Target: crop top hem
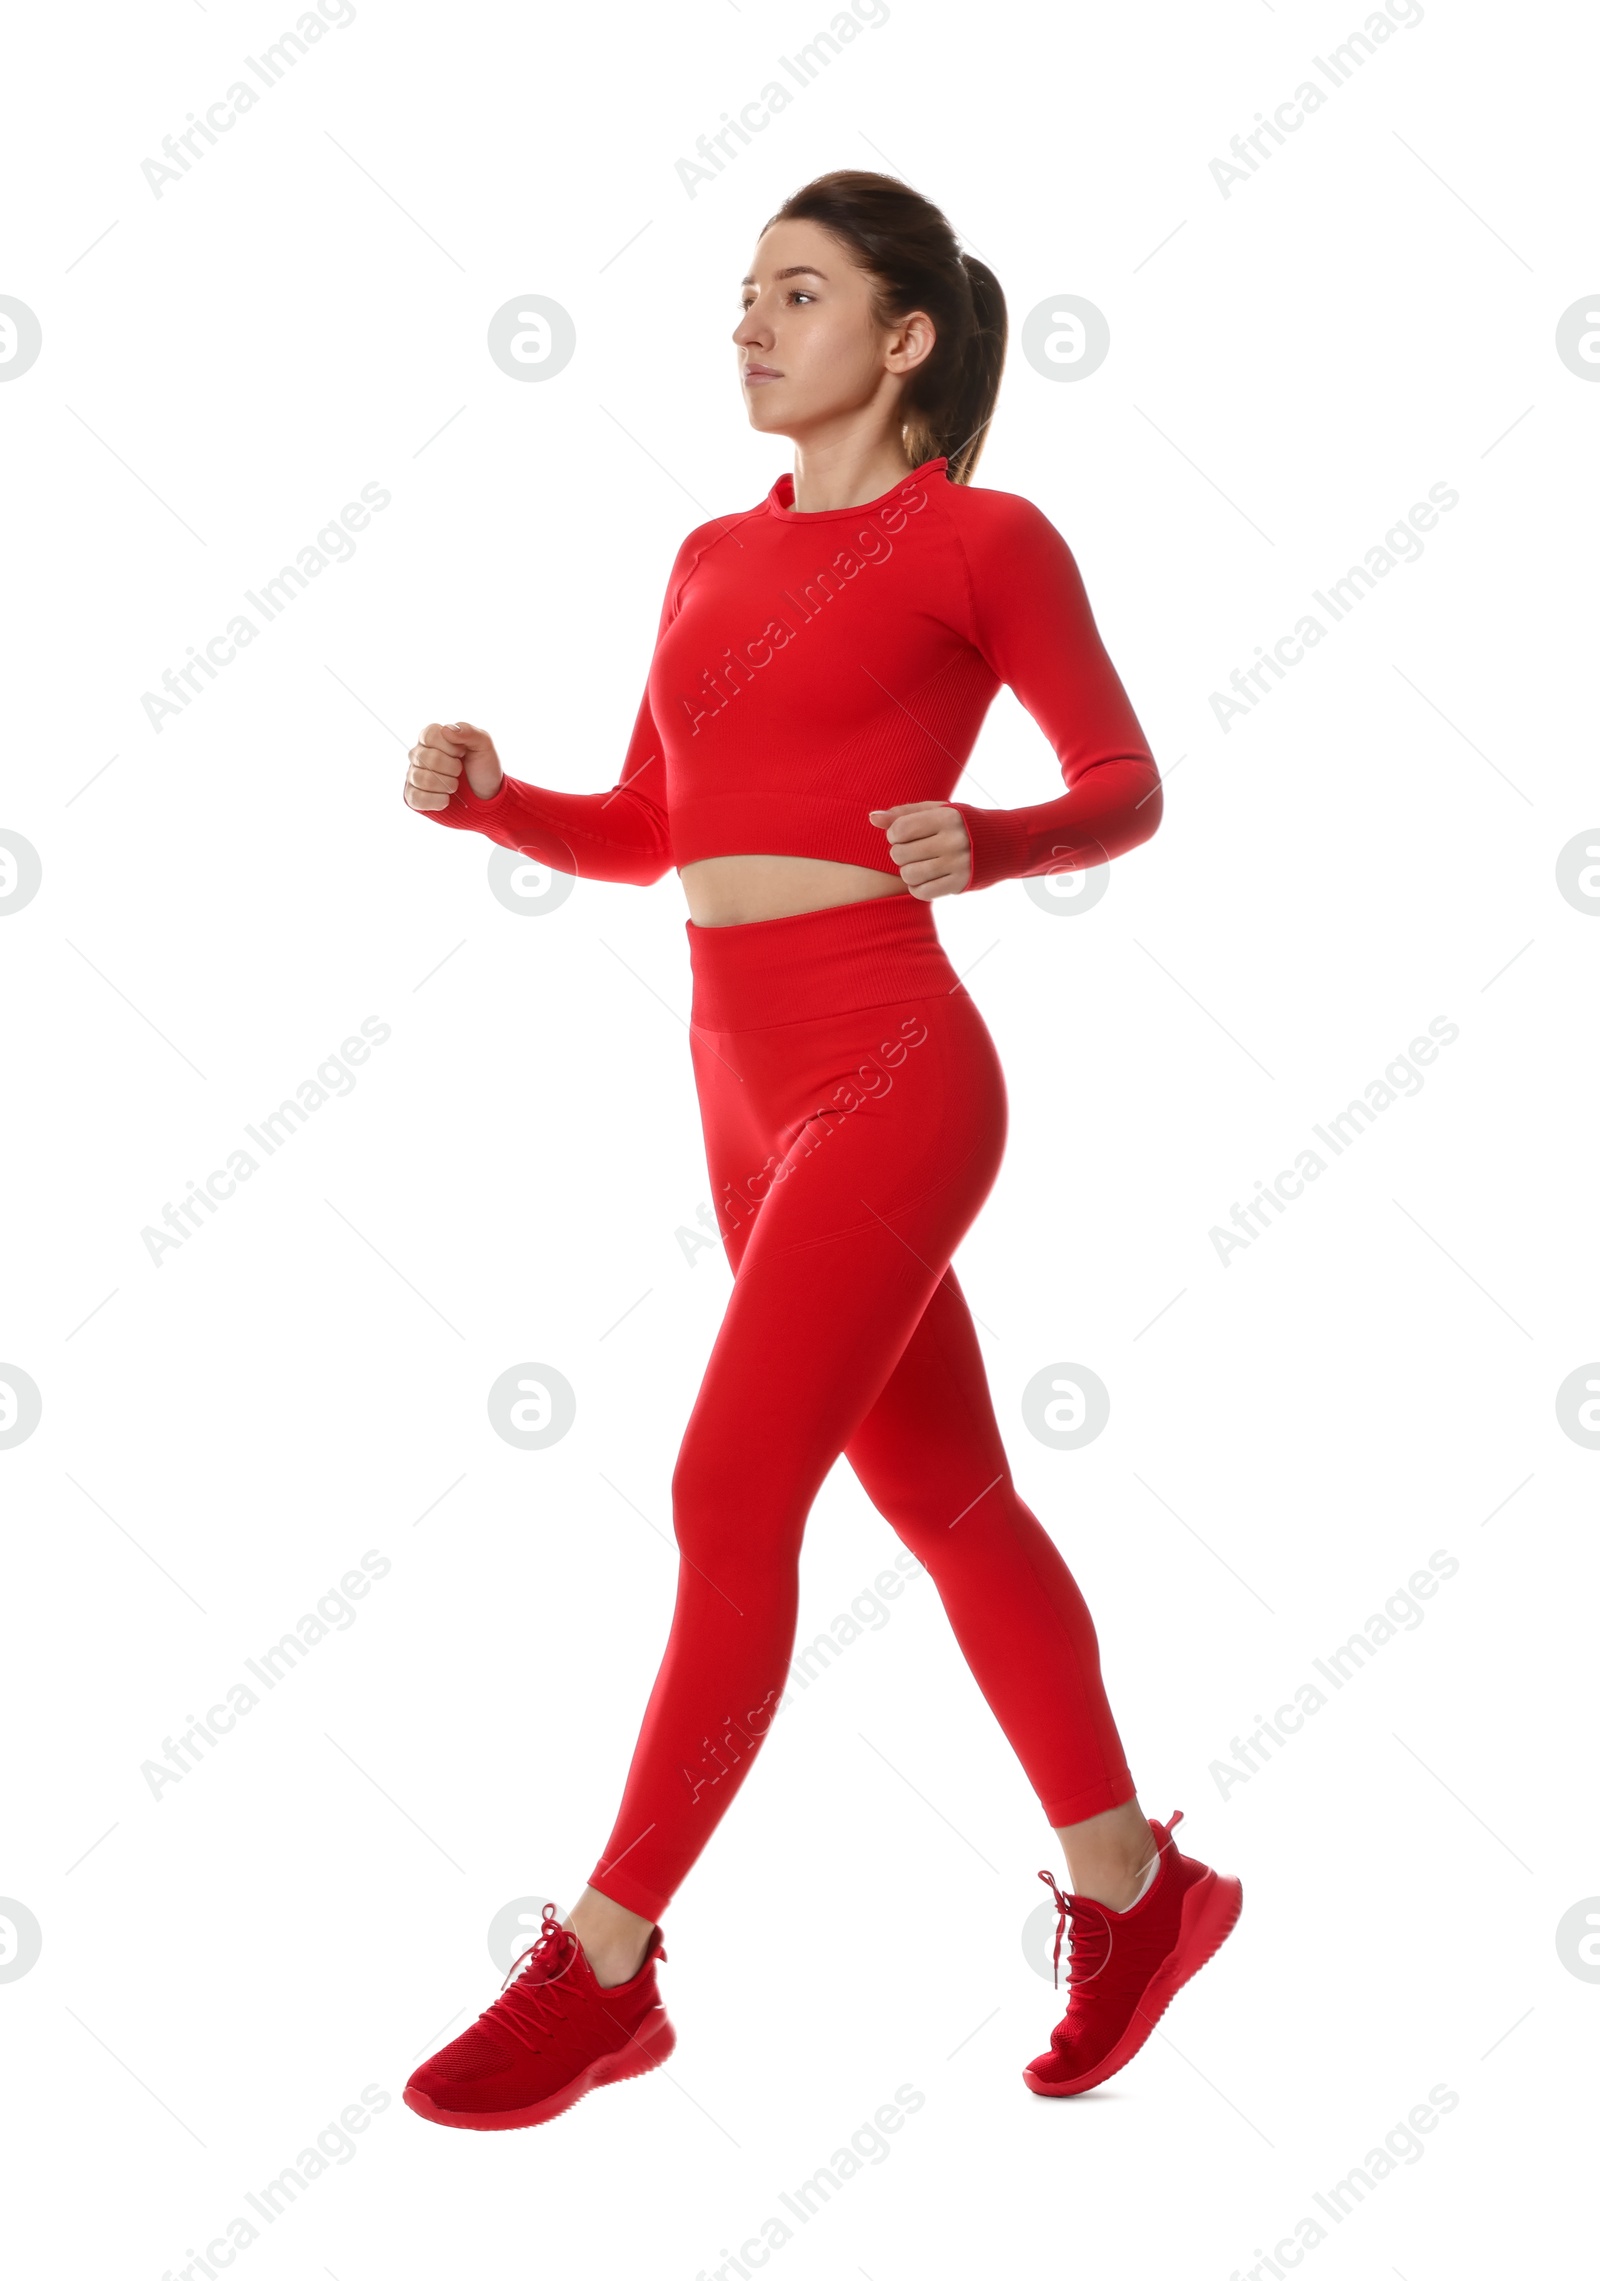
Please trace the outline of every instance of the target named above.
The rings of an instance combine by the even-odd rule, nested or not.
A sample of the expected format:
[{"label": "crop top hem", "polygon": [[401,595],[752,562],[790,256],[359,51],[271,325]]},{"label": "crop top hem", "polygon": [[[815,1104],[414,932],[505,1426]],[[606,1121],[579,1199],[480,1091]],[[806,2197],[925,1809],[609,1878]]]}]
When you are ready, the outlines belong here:
[{"label": "crop top hem", "polygon": [[[733,854],[744,855],[772,854],[847,863],[897,876],[884,828],[868,823],[864,806],[830,797],[798,794],[782,798],[783,828],[743,829],[740,822],[746,803],[734,796],[720,803],[713,795],[697,802],[692,819],[686,819],[673,834],[673,862],[676,867]],[[731,832],[724,812],[734,810]]]}]

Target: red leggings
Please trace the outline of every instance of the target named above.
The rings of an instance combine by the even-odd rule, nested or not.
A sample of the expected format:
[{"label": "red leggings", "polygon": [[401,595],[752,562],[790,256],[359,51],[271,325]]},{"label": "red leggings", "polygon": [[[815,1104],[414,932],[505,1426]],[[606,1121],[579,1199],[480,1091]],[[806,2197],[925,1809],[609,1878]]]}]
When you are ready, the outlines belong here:
[{"label": "red leggings", "polygon": [[692,971],[691,1043],[711,1184],[734,1285],[677,1458],[671,1489],[680,1568],[670,1632],[611,1835],[589,1883],[655,1922],[732,1802],[783,1695],[797,1625],[799,1548],[812,1501],[841,1451],[877,1508],[930,1573],[973,1675],[1010,1741],[1053,1827],[1121,1805],[1135,1793],[1102,1685],[1094,1624],[1060,1552],[1013,1486],[973,1325],[949,1261],[993,1185],[1005,1147],[1008,1101],[990,1031],[940,945],[928,901],[893,894],[799,915],[709,929],[686,920]]}]

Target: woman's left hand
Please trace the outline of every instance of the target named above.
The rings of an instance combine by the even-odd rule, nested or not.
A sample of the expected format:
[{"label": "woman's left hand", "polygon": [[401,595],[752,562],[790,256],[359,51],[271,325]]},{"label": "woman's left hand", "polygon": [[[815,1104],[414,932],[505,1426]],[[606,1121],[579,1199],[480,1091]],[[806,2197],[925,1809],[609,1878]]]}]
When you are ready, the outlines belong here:
[{"label": "woman's left hand", "polygon": [[917,802],[868,812],[869,823],[886,828],[890,855],[910,893],[924,900],[963,891],[971,875],[971,844],[964,820],[954,806],[939,802]]}]

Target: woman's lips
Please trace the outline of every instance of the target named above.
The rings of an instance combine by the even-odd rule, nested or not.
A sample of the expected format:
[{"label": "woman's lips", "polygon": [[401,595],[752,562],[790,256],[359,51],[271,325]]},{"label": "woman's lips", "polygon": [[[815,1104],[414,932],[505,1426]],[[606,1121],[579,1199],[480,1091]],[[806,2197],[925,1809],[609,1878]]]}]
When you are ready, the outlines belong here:
[{"label": "woman's lips", "polygon": [[745,370],[743,377],[745,386],[757,386],[782,377],[782,375],[768,368],[752,367]]}]

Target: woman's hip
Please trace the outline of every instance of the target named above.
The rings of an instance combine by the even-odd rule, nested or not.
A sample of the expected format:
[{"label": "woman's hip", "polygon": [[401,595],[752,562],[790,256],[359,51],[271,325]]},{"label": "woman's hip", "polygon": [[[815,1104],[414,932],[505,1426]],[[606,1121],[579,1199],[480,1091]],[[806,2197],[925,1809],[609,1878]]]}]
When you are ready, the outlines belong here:
[{"label": "woman's hip", "polygon": [[909,897],[887,897],[744,925],[707,929],[687,922],[694,981],[691,1044],[708,1157],[721,1217],[791,1181],[795,1205],[810,1197],[829,1221],[848,1190],[868,1209],[895,1210],[900,1203],[953,1181],[986,1194],[1003,1154],[1007,1124],[1006,1086],[990,1032],[939,942],[928,902]]},{"label": "woman's hip", "polygon": [[930,902],[908,894],[871,897],[797,914],[725,926],[703,926],[685,919],[693,985],[691,1021],[695,1027],[716,1031],[753,1029],[866,1010],[879,1004],[947,994],[961,987],[937,934]]}]

